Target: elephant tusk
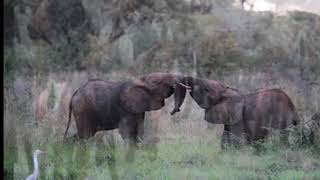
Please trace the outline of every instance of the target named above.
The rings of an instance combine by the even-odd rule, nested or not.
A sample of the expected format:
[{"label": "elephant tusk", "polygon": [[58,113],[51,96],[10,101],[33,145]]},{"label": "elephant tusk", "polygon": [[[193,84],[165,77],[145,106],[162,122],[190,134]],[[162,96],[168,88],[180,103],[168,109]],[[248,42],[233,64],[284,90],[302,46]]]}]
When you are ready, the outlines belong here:
[{"label": "elephant tusk", "polygon": [[180,109],[175,109],[171,112],[169,113],[172,115],[173,115],[177,112],[180,112]]},{"label": "elephant tusk", "polygon": [[179,83],[180,85],[189,90],[193,89],[190,87],[192,86],[188,86],[182,83]]}]

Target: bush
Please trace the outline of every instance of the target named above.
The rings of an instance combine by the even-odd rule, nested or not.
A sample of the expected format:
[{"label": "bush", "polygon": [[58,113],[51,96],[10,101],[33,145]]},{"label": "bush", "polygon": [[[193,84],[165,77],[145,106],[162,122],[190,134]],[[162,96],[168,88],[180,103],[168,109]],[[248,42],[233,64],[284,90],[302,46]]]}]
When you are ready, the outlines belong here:
[{"label": "bush", "polygon": [[46,67],[51,71],[55,72],[59,71],[80,70],[84,69],[86,64],[85,65],[87,55],[89,54],[90,49],[88,44],[82,41],[78,40],[72,40],[69,42],[63,42],[59,45],[57,47],[53,47],[49,49],[48,48],[47,54]]},{"label": "bush", "polygon": [[32,56],[27,49],[21,46],[15,46],[17,47],[8,48],[4,48],[4,57],[3,61],[4,71],[4,86],[7,87],[11,84],[12,84],[15,79],[18,75],[22,76],[26,75],[29,76],[34,73]]}]

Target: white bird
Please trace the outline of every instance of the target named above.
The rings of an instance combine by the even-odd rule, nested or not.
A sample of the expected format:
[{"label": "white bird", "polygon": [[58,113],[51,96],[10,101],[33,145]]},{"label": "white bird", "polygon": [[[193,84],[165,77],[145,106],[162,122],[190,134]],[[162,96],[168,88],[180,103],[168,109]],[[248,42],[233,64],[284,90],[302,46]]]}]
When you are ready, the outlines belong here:
[{"label": "white bird", "polygon": [[44,152],[38,149],[33,153],[33,155],[34,169],[33,174],[29,175],[26,179],[27,180],[36,180],[39,173],[38,166],[38,162],[37,158],[39,154],[43,154]]}]

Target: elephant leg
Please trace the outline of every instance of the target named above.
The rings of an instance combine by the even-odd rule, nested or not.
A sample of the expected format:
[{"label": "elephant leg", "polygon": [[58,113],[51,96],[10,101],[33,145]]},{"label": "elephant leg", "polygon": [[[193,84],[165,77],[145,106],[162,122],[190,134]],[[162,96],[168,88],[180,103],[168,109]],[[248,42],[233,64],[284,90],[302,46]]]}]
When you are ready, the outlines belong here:
[{"label": "elephant leg", "polygon": [[97,130],[96,124],[93,122],[96,122],[97,121],[95,116],[94,114],[96,113],[92,112],[87,112],[76,116],[75,118],[76,122],[78,138],[81,139],[87,139],[95,135],[95,134]]},{"label": "elephant leg", "polygon": [[239,148],[240,145],[242,140],[244,140],[243,134],[244,132],[243,124],[241,121],[233,125],[224,125],[224,130],[221,142],[221,145],[222,149],[226,149],[228,147]]},{"label": "elephant leg", "polygon": [[240,144],[240,138],[241,138],[239,133],[235,132],[234,133],[231,129],[230,136],[230,146],[231,144],[234,148],[238,148]]},{"label": "elephant leg", "polygon": [[137,148],[138,136],[138,124],[137,120],[135,116],[131,116],[129,117],[125,117],[120,121],[119,128],[119,132],[125,142],[125,143],[129,145],[128,153],[127,154],[126,159],[128,162],[132,162],[134,159],[134,155]]},{"label": "elephant leg", "polygon": [[145,113],[144,113],[140,115],[139,115],[136,128],[137,128],[137,130],[136,134],[133,134],[136,136],[135,140],[136,138],[136,142],[142,142],[144,138],[144,125]]},{"label": "elephant leg", "polygon": [[235,148],[239,148],[241,144],[245,141],[244,130],[243,122],[241,121],[235,124],[231,125],[230,126],[230,144]]},{"label": "elephant leg", "polygon": [[[146,149],[148,153],[151,160],[153,160],[157,157],[158,151],[156,144],[159,140],[159,139],[157,136],[157,132],[147,133],[145,137],[144,132],[144,127],[145,129],[144,122],[144,113],[139,120],[138,123],[138,127],[139,131],[138,136],[138,142],[141,142],[142,139],[142,146],[145,151]],[[157,127],[153,127],[150,129],[157,131],[158,127],[156,126]],[[155,120],[153,119],[149,119],[149,120],[153,121]],[[157,119],[155,119],[157,121],[159,120]],[[160,111],[156,112],[159,113]]]},{"label": "elephant leg", "polygon": [[119,179],[117,172],[116,165],[115,153],[115,149],[113,148],[111,148],[110,151],[111,151],[107,156],[107,161],[108,165],[112,180],[116,180]]},{"label": "elephant leg", "polygon": [[289,132],[286,130],[282,130],[280,133],[280,139],[281,143],[285,145],[289,145],[290,144],[289,141]]},{"label": "elephant leg", "polygon": [[223,150],[227,149],[230,145],[230,126],[228,125],[224,125],[224,129],[221,141],[221,147]]},{"label": "elephant leg", "polygon": [[[112,180],[116,180],[119,179],[117,172],[116,164],[115,151],[115,144],[114,135],[115,134],[111,133],[109,134],[108,135],[108,140],[106,144],[103,141],[102,136],[100,142],[96,142],[97,147],[96,150],[96,157],[95,155],[96,161],[96,165],[97,167],[101,166],[102,163],[106,161],[108,165],[109,170]],[[99,151],[107,149],[107,154],[103,154],[99,153]]]},{"label": "elephant leg", "polygon": [[62,141],[65,143],[73,143],[78,141],[79,140],[78,135],[78,133],[75,134],[70,137],[68,137]]},{"label": "elephant leg", "polygon": [[111,176],[113,180],[115,180],[119,179],[117,172],[116,166],[115,149],[115,143],[113,133],[112,136],[111,142],[108,143],[108,147],[107,147],[109,150],[109,152],[107,156],[107,162]]},{"label": "elephant leg", "polygon": [[137,149],[137,145],[135,141],[131,139],[128,140],[130,141],[127,141],[129,145],[129,147],[126,158],[127,162],[132,162],[134,161],[134,157],[136,149]]}]

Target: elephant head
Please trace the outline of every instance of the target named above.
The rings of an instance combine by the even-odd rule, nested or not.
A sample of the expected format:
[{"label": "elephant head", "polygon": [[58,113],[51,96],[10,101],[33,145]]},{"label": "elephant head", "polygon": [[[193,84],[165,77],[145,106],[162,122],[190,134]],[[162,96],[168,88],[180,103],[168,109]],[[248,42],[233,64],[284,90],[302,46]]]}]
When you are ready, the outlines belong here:
[{"label": "elephant head", "polygon": [[201,108],[205,109],[205,120],[212,123],[217,124],[224,124],[231,125],[236,123],[242,120],[242,113],[244,105],[244,100],[239,91],[235,89],[229,87],[218,81],[204,79],[200,78],[188,77],[184,77],[182,81],[183,85],[188,89],[190,89],[190,94],[191,96]]},{"label": "elephant head", "polygon": [[180,83],[183,77],[176,75],[168,73],[164,73],[156,72],[157,73],[152,73],[144,76],[127,84],[120,92],[120,102],[121,106],[125,108],[128,111],[134,113],[139,113],[147,111],[157,110],[163,107],[165,103],[165,99],[174,94],[175,104],[173,111],[171,112],[172,116],[175,113],[180,111],[179,109],[183,102],[185,97],[186,90]]}]

